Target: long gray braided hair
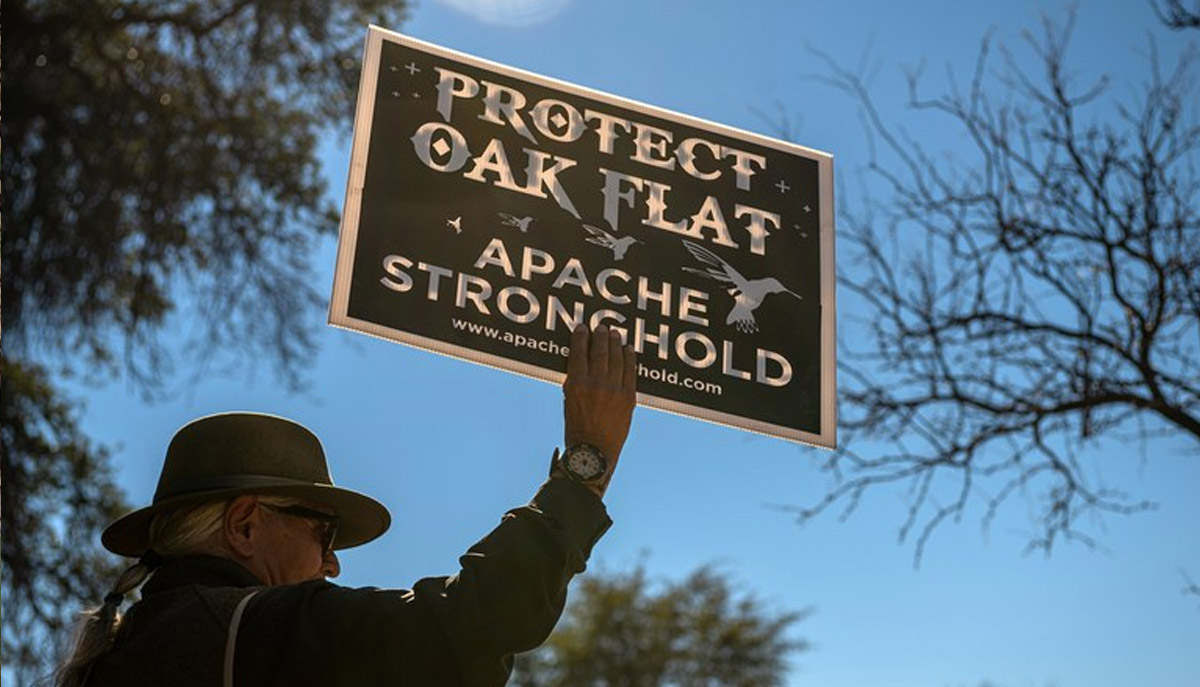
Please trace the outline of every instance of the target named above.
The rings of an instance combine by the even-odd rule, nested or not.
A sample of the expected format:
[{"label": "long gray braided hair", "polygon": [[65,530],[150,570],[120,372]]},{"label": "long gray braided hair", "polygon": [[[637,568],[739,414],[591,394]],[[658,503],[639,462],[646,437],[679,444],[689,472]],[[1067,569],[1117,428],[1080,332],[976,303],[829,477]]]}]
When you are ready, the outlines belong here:
[{"label": "long gray braided hair", "polygon": [[[165,558],[199,553],[222,554],[220,550],[213,550],[212,540],[222,527],[225,513],[230,501],[226,499],[210,501],[177,509],[157,516],[150,526],[150,550],[135,563],[120,574],[101,605],[83,612],[76,626],[72,650],[56,671],[54,681],[55,687],[85,687],[94,662],[112,647],[122,620],[121,608],[129,594],[141,586]],[[275,496],[258,496],[257,500],[265,505],[284,507],[299,503],[300,499]]]},{"label": "long gray braided hair", "polygon": [[57,687],[85,687],[94,661],[111,648],[122,619],[121,608],[128,595],[140,586],[166,557],[201,552],[208,546],[213,534],[220,529],[228,500],[201,503],[162,514],[151,525],[150,537],[151,549],[135,563],[120,574],[101,605],[84,611],[76,625],[71,652],[56,671],[54,683]]}]

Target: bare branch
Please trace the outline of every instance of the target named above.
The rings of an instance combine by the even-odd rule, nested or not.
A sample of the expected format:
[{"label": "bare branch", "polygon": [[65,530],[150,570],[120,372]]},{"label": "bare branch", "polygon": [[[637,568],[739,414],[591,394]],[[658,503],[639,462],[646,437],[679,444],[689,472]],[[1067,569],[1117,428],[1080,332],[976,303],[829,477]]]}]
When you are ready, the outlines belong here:
[{"label": "bare branch", "polygon": [[1200,28],[1200,2],[1194,2],[1190,9],[1185,6],[1185,0],[1163,0],[1162,4],[1155,0],[1151,4],[1161,21],[1170,28],[1180,30],[1190,28]]},{"label": "bare branch", "polygon": [[1098,547],[1082,526],[1098,515],[1138,513],[1154,505],[1107,486],[1097,477],[1088,457],[1106,442],[1135,438],[1144,443],[1166,435],[1191,437],[1200,446],[1200,268],[1200,128],[1194,107],[1196,52],[1188,50],[1171,69],[1162,69],[1152,45],[1149,78],[1135,98],[1113,99],[1108,78],[1078,81],[1066,60],[1074,16],[1059,24],[1048,20],[1025,40],[1041,69],[1036,75],[988,34],[965,88],[952,80],[946,94],[921,95],[921,70],[909,71],[909,107],[961,131],[970,147],[950,164],[889,122],[873,100],[864,78],[817,51],[830,73],[824,80],[856,101],[873,147],[869,172],[890,195],[863,208],[840,208],[840,236],[851,268],[840,271],[839,288],[868,314],[853,320],[843,335],[840,370],[843,448],[825,466],[838,481],[816,505],[789,509],[803,522],[837,506],[851,513],[868,489],[907,487],[908,511],[898,533],[903,541],[913,536],[917,563],[934,530],[963,517],[972,503],[981,502],[985,531],[1011,496],[1020,495],[1038,506],[1029,548],[1049,553],[1061,539]]}]

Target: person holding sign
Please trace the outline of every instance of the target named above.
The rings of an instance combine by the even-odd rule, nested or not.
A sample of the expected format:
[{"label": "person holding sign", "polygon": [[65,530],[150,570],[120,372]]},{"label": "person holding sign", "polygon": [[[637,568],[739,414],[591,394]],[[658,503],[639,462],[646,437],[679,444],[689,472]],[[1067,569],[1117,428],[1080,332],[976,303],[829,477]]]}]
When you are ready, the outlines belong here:
[{"label": "person holding sign", "polygon": [[[420,579],[411,590],[341,587],[326,580],[341,571],[336,551],[372,541],[388,528],[391,518],[384,506],[368,496],[333,485],[320,440],[303,426],[277,416],[230,412],[198,419],[181,428],[171,441],[152,504],[118,519],[103,532],[102,543],[115,553],[139,559],[118,578],[102,606],[84,615],[74,650],[57,674],[57,685],[100,687],[111,685],[392,685],[446,687],[503,685],[510,675],[513,654],[535,648],[548,636],[563,610],[568,582],[583,569],[593,547],[611,524],[602,501],[629,431],[635,400],[636,358],[614,330],[578,326],[573,333],[564,388],[565,452],[555,451],[549,477],[527,505],[508,511],[498,527],[467,551],[457,575]],[[141,597],[122,618],[119,610],[127,595],[141,585]]]}]

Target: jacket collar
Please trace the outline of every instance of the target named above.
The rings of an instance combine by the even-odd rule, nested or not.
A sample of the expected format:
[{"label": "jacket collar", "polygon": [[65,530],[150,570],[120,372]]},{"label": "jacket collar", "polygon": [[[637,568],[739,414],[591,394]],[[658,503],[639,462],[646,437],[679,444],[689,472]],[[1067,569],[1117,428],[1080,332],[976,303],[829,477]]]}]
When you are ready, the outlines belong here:
[{"label": "jacket collar", "polygon": [[208,587],[239,587],[264,586],[263,582],[247,569],[235,561],[211,555],[190,555],[165,559],[142,588],[142,595],[146,596],[187,585],[196,585]]}]

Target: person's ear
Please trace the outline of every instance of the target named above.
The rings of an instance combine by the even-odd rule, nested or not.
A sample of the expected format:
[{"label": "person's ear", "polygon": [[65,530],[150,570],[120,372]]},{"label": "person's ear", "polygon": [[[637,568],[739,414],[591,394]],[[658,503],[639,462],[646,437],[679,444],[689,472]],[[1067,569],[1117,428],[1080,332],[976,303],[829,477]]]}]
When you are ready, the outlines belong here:
[{"label": "person's ear", "polygon": [[223,520],[223,532],[226,545],[237,555],[244,558],[250,558],[254,552],[261,533],[263,509],[258,506],[257,497],[244,495],[236,498],[226,507]]}]

